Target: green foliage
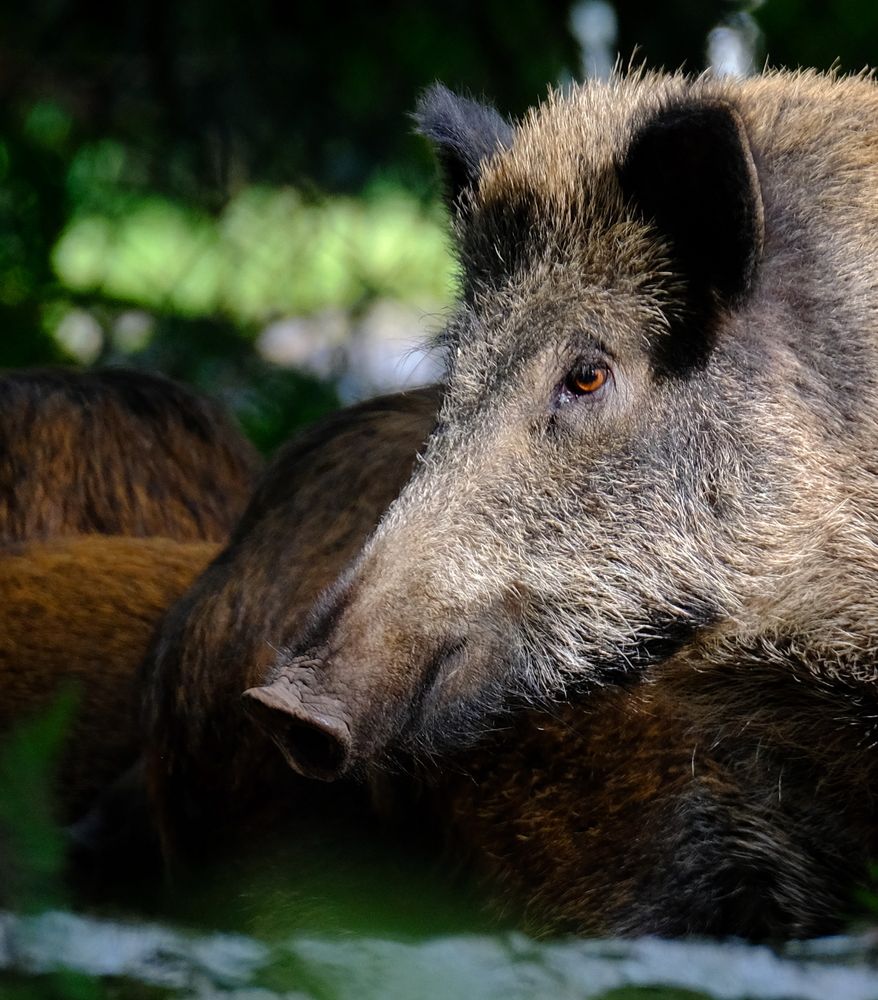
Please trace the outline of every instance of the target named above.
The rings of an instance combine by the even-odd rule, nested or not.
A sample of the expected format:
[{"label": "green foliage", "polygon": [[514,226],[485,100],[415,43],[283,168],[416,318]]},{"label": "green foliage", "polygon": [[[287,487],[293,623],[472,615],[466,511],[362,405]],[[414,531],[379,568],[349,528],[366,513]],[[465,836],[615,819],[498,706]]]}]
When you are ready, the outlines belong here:
[{"label": "green foliage", "polygon": [[[247,434],[263,452],[270,453],[297,429],[338,408],[340,401],[333,383],[295,370],[276,367],[260,358],[248,340],[234,323],[213,317],[195,318],[162,315],[153,318],[154,324],[147,340],[135,348],[108,351],[104,360],[124,363],[129,366],[161,371],[223,400],[235,414]],[[105,319],[107,327],[112,327],[114,314],[110,313]]]},{"label": "green foliage", "polygon": [[50,253],[65,213],[63,184],[66,131],[53,118],[46,103],[41,101],[27,106],[22,112],[7,108],[0,109],[0,365],[12,366],[58,361],[62,354],[41,325],[41,305],[54,294],[56,283],[49,261]]},{"label": "green foliage", "polygon": [[83,973],[65,970],[49,975],[30,976],[0,973],[0,996],[5,1000],[163,1000],[178,996],[180,992],[139,982],[129,978],[100,978]]},{"label": "green foliage", "polygon": [[[246,327],[277,315],[311,313],[330,307],[352,309],[366,299],[389,298],[444,307],[452,296],[451,264],[442,217],[399,188],[356,199],[340,197],[310,203],[295,189],[254,187],[239,192],[215,219],[191,206],[154,195],[133,199],[111,198],[125,207],[115,213],[77,212],[53,249],[52,261],[60,280],[69,290],[184,316],[226,315]],[[89,191],[85,203],[95,201]]]},{"label": "green foliage", "polygon": [[61,881],[65,847],[63,835],[53,817],[52,800],[55,765],[65,739],[76,703],[75,693],[68,689],[58,696],[49,709],[30,719],[22,720],[12,731],[5,734],[0,743],[0,878],[2,882],[0,901],[22,910],[30,910],[59,905],[65,897]]},{"label": "green foliage", "polygon": [[766,0],[754,10],[754,15],[765,34],[767,57],[770,64],[777,66],[828,68],[835,65],[845,72],[853,72],[878,65],[878,6],[871,0]]}]

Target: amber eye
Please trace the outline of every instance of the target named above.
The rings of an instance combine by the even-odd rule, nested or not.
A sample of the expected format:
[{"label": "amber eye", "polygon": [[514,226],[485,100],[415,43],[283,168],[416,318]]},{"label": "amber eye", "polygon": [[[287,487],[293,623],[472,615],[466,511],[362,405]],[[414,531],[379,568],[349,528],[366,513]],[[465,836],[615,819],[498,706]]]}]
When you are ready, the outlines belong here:
[{"label": "amber eye", "polygon": [[564,384],[567,391],[574,395],[579,396],[594,394],[604,386],[607,381],[609,374],[608,369],[604,366],[595,364],[581,366],[576,368],[568,374]]}]

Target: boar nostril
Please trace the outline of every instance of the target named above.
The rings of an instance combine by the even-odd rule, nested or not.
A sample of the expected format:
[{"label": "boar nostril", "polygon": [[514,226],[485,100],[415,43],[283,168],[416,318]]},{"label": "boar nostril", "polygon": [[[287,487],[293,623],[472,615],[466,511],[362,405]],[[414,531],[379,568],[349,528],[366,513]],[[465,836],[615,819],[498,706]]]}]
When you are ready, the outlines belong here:
[{"label": "boar nostril", "polygon": [[297,762],[299,771],[307,776],[333,781],[343,771],[347,755],[346,749],[336,733],[322,727],[317,721],[289,720],[284,737],[284,743],[290,754]]},{"label": "boar nostril", "polygon": [[347,766],[351,744],[349,729],[344,722],[329,715],[311,710],[289,691],[289,685],[269,685],[244,691],[245,704],[250,715],[279,748],[290,766],[305,777],[331,781],[341,776]]}]

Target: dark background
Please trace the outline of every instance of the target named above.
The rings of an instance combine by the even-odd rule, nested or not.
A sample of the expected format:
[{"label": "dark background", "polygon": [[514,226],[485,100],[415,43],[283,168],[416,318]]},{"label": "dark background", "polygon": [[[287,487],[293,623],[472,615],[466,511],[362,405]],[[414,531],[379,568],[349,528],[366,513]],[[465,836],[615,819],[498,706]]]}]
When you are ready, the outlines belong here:
[{"label": "dark background", "polygon": [[753,65],[809,65],[855,71],[876,60],[878,6],[869,0],[770,0],[750,6],[712,0],[628,0],[616,4],[617,39],[601,42],[572,26],[594,6],[566,2],[396,3],[346,5],[249,0],[133,0],[113,6],[94,0],[34,0],[0,16],[0,367],[56,363],[125,363],[157,368],[225,397],[259,445],[268,450],[300,423],[338,403],[390,385],[430,377],[417,346],[437,327],[454,291],[430,152],[412,133],[408,116],[420,90],[434,80],[492,99],[505,112],[516,116],[553,86],[582,77],[593,42],[605,56],[700,72],[708,63],[708,34],[723,25],[747,41]]}]

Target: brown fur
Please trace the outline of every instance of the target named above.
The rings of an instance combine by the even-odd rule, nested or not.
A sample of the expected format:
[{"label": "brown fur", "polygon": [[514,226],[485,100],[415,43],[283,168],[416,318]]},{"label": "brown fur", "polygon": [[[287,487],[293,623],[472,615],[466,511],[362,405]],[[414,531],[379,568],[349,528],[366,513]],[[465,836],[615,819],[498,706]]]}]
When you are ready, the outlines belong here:
[{"label": "brown fur", "polygon": [[[702,670],[682,659],[657,671],[639,689],[608,691],[546,713],[525,713],[504,721],[481,747],[421,773],[421,806],[433,820],[427,828],[447,830],[449,863],[465,860],[483,875],[487,894],[537,932],[807,934],[833,929],[874,845],[874,700],[871,677],[815,680],[807,665],[794,674],[774,668],[765,651],[754,650],[751,660]],[[50,702],[65,679],[78,681],[81,700],[64,753],[58,788],[60,817],[73,817],[135,756],[133,677],[156,620],[217,549],[168,541],[94,537],[16,547],[0,556],[0,596],[7,611],[0,640],[0,728],[5,728]],[[302,580],[282,627],[297,629],[303,611],[369,532],[394,484],[371,475],[378,470],[405,470],[429,423],[429,394],[422,398],[365,405],[314,429],[269,474],[246,530],[270,523],[273,547],[248,550],[266,584],[274,567]],[[220,813],[237,821],[237,838],[276,827],[287,815],[326,804],[235,716],[237,699],[224,700],[200,677],[202,722],[217,733],[206,748],[219,756],[193,760],[174,774],[172,807],[199,801],[206,776]],[[230,623],[208,618],[193,642],[209,635],[214,655],[221,655]],[[411,820],[416,800],[393,779],[390,796]],[[277,514],[271,496],[303,515],[300,532]],[[192,831],[200,854],[221,833],[217,825]],[[249,593],[248,616],[261,607],[260,594]],[[196,590],[209,609],[207,575]],[[183,779],[194,782],[193,796],[180,794]],[[377,464],[361,461],[364,440]],[[332,484],[332,504],[320,502]]]},{"label": "brown fur", "polygon": [[749,663],[699,674],[691,665],[659,668],[647,684],[629,691],[605,690],[578,704],[514,716],[481,746],[446,762],[430,784],[434,814],[449,832],[449,856],[469,859],[500,909],[519,915],[533,933],[565,931],[592,934],[709,934],[783,938],[837,932],[856,907],[853,888],[865,879],[876,850],[876,763],[868,748],[874,738],[875,691],[814,686],[812,679]]},{"label": "brown fur", "polygon": [[57,370],[10,372],[0,377],[0,541],[18,541],[86,533],[135,536],[158,536],[184,540],[225,540],[248,500],[262,461],[221,405],[158,375],[119,369],[84,371]]},{"label": "brown fur", "polygon": [[135,760],[139,749],[135,676],[159,618],[217,552],[216,544],[201,542],[182,543],[166,539],[138,539],[94,536],[23,544],[0,549],[0,734],[49,706],[64,688],[70,688],[76,700],[72,724],[63,744],[56,786],[59,820],[68,821],[78,816],[95,795]]}]

